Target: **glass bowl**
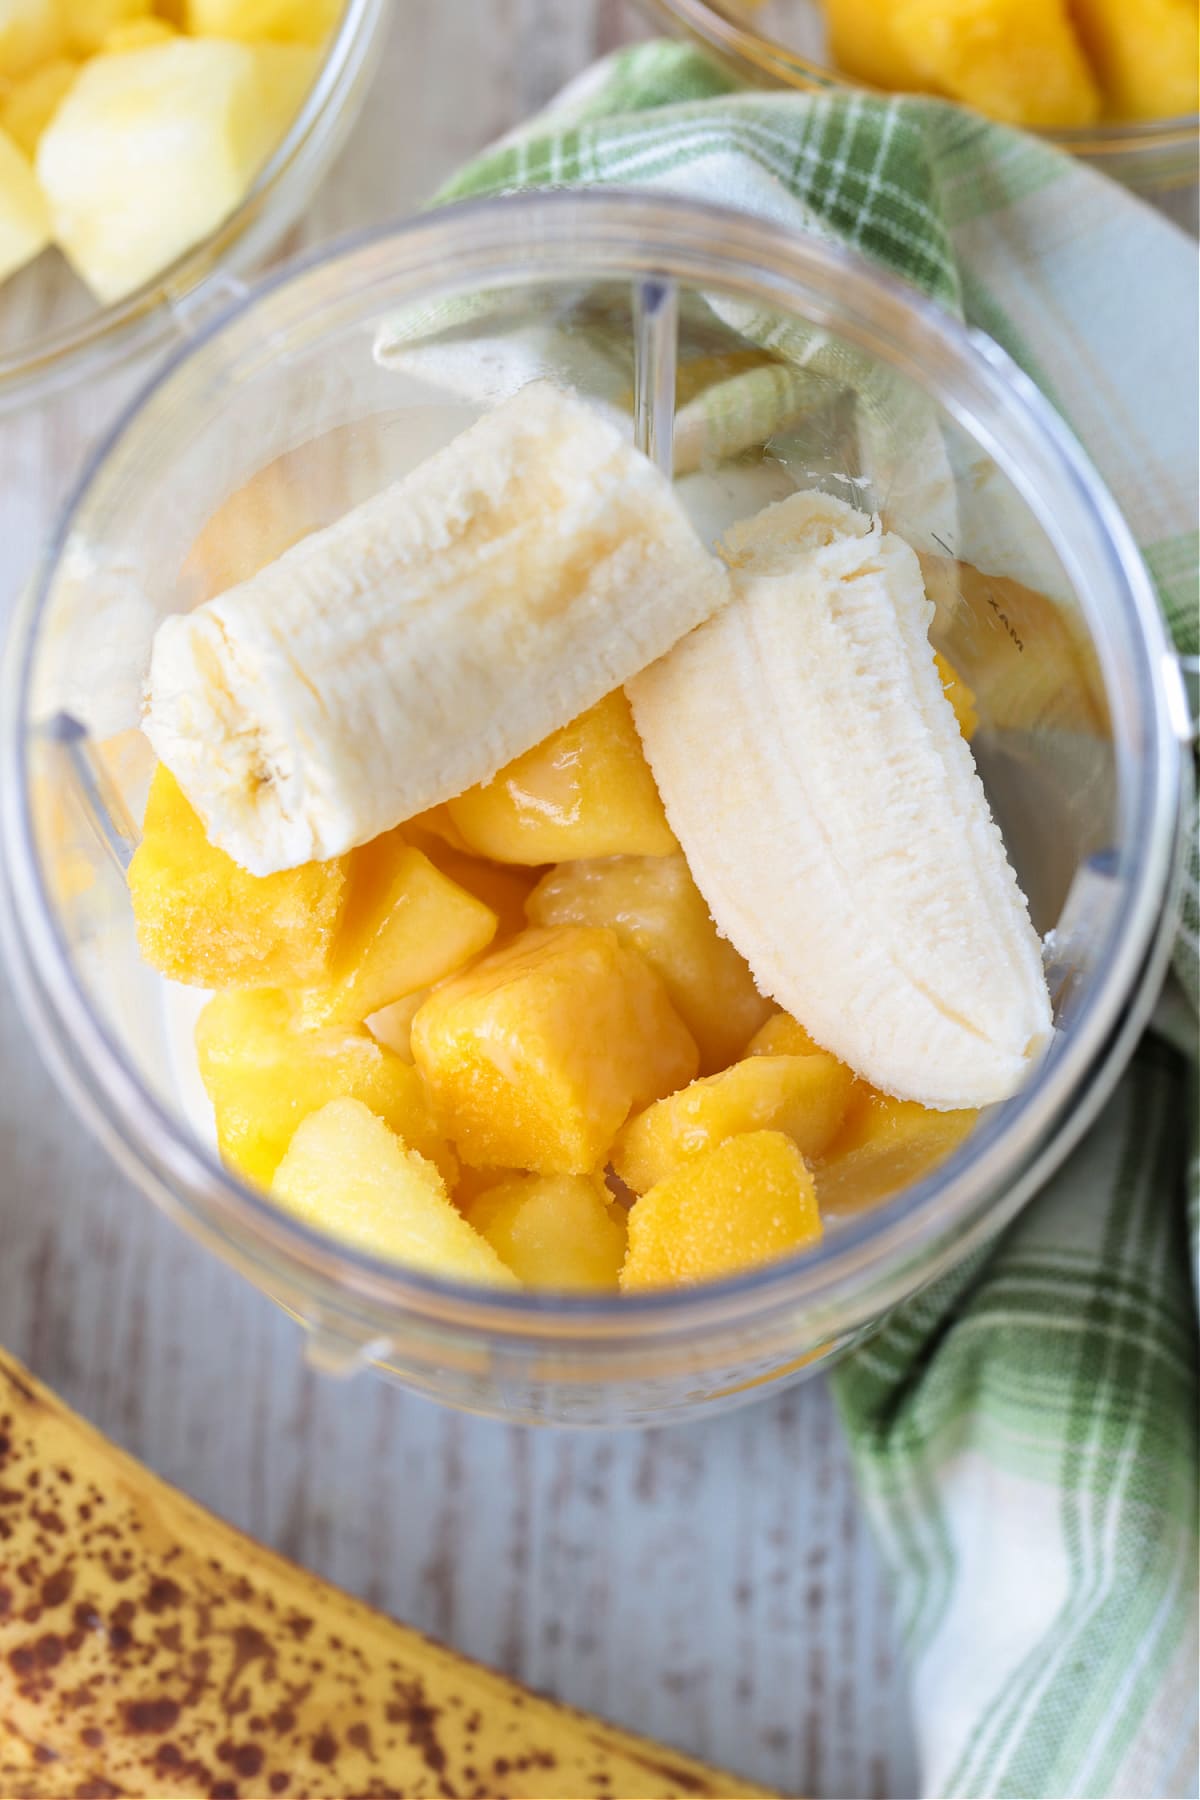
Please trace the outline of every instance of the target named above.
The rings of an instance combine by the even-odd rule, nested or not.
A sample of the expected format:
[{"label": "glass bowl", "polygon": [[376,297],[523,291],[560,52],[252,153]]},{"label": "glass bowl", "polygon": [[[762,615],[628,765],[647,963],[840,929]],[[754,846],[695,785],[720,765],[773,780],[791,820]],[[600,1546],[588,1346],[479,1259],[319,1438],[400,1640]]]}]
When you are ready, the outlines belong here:
[{"label": "glass bowl", "polygon": [[93,300],[80,280],[66,278],[55,257],[43,255],[0,286],[0,413],[26,404],[80,379],[95,377],[129,357],[158,345],[180,330],[186,331],[227,284],[258,265],[298,216],[344,143],[364,101],[391,16],[387,0],[347,0],[316,77],[292,125],[239,205],[218,227],[141,288],[107,307]]},{"label": "glass bowl", "polygon": [[[777,0],[772,7],[760,9],[741,0],[642,0],[648,11],[670,31],[702,42],[745,81],[806,90],[868,86],[839,72],[825,60],[825,34],[817,0]],[[1090,127],[1033,133],[1132,188],[1154,194],[1196,186],[1200,148],[1200,114],[1134,122],[1105,121]],[[784,13],[785,25],[774,25],[777,37],[755,27],[752,20],[769,13],[773,24]]]},{"label": "glass bowl", "polygon": [[[1179,678],[1145,569],[1111,498],[1059,419],[1003,352],[855,254],[738,213],[673,198],[614,192],[537,194],[463,205],[353,239],[264,283],[173,356],[108,433],[79,482],[14,619],[1,692],[0,885],[8,949],[33,1039],[82,1115],[141,1188],[307,1325],[311,1355],[326,1369],[378,1364],[409,1386],[453,1404],[531,1421],[636,1424],[718,1407],[812,1370],[1015,1214],[1094,1118],[1143,1026],[1166,964],[1184,779]],[[874,1210],[833,1218],[818,1249],[706,1287],[623,1298],[498,1293],[429,1278],[355,1252],[284,1215],[220,1164],[198,1090],[187,1022],[196,1009],[139,961],[124,876],[149,775],[149,751],[133,726],[155,622],[245,575],[305,529],[327,521],[403,472],[534,373],[564,380],[628,419],[650,396],[659,456],[673,429],[678,490],[708,535],[796,486],[827,484],[877,508],[921,550],[938,613],[935,637],[978,696],[977,759],[1047,949],[1058,1032],[1026,1091],[985,1117],[965,1144],[930,1176]],[[669,381],[670,346],[678,342],[678,387]],[[723,382],[724,406],[696,401]]]}]

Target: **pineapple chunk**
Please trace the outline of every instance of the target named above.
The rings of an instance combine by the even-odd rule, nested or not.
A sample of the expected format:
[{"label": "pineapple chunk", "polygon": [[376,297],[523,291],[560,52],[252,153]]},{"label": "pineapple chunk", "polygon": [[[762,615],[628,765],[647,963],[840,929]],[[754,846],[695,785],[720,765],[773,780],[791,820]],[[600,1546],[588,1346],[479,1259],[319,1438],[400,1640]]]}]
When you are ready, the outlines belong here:
[{"label": "pineapple chunk", "polygon": [[22,75],[44,62],[59,55],[64,47],[64,29],[59,0],[0,0],[0,77],[14,77]]},{"label": "pineapple chunk", "polygon": [[497,915],[499,936],[508,937],[524,929],[526,922],[526,902],[536,882],[537,871],[490,861],[467,853],[448,842],[445,837],[413,820],[402,828],[405,836],[422,850],[439,870],[490,908]]},{"label": "pineapple chunk", "polygon": [[1195,112],[1200,101],[1198,23],[1200,19],[1195,0],[1141,0],[1134,6],[1127,0],[1072,0],[1072,13],[1076,27],[1099,80],[1108,111],[1118,117],[1137,120],[1170,117]]},{"label": "pineapple chunk", "polygon": [[308,1224],[352,1246],[449,1280],[513,1287],[518,1282],[481,1235],[457,1212],[435,1167],[410,1147],[363,1103],[350,1097],[331,1101],[301,1123],[275,1175],[272,1194],[284,1208]]},{"label": "pineapple chunk", "polygon": [[106,47],[106,41],[114,29],[138,21],[148,21],[152,10],[151,0],[59,0],[71,50],[77,55],[90,56]]},{"label": "pineapple chunk", "polygon": [[496,933],[497,914],[441,872],[422,852],[407,845],[399,832],[393,830],[347,856],[349,886],[347,902],[327,973],[321,983],[299,995],[299,1006],[306,1022],[361,1022],[373,1013],[445,977],[487,946]]},{"label": "pineapple chunk", "polygon": [[768,1056],[807,1056],[825,1054],[808,1032],[795,1018],[785,1012],[778,1012],[766,1021],[750,1040],[743,1053],[745,1057]]},{"label": "pineapple chunk", "polygon": [[186,29],[193,34],[252,41],[273,40],[279,42],[319,46],[337,22],[343,7],[343,0],[185,0]]},{"label": "pineapple chunk", "polygon": [[665,856],[621,857],[565,863],[547,874],[535,888],[526,907],[528,919],[535,925],[575,924],[611,927],[626,946],[637,951],[661,977],[674,1005],[699,1046],[702,1073],[722,1068],[737,1056],[750,1033],[767,1018],[772,1006],[757,990],[746,962],[727,940],[721,938],[681,854]]},{"label": "pineapple chunk", "polygon": [[617,1176],[635,1193],[643,1194],[683,1165],[735,1136],[764,1129],[786,1134],[806,1158],[818,1158],[835,1138],[843,1119],[854,1081],[850,1071],[830,1055],[820,1054],[755,1056],[659,1100],[630,1120],[618,1135],[610,1157]]},{"label": "pineapple chunk", "polygon": [[1099,115],[1099,92],[1070,22],[1065,0],[895,0],[889,10],[891,30],[920,76],[922,85],[974,107],[992,117],[1025,127],[1066,127],[1090,124]]},{"label": "pineapple chunk", "polygon": [[0,280],[4,279],[40,253],[50,241],[50,221],[44,200],[28,161],[8,134],[0,129]]},{"label": "pineapple chunk", "polygon": [[499,861],[529,865],[621,854],[661,855],[677,850],[624,693],[618,690],[482,783],[446,804],[452,823],[472,850]]},{"label": "pineapple chunk", "polygon": [[755,1131],[731,1139],[676,1171],[635,1202],[628,1217],[629,1247],[619,1282],[624,1291],[692,1283],[728,1275],[814,1244],[822,1232],[813,1179],[793,1141],[778,1131]]},{"label": "pineapple chunk", "polygon": [[202,823],[165,765],[158,765],[152,780],[140,846],[129,865],[128,878],[140,951],[145,960],[177,982],[208,987],[266,987],[318,981],[327,971],[346,894],[346,857],[261,877],[251,876],[207,840]]},{"label": "pineapple chunk", "polygon": [[304,1030],[295,1026],[286,996],[273,990],[231,991],[213,997],[197,1020],[196,1043],[200,1075],[214,1108],[220,1151],[227,1162],[247,1178],[267,1187],[300,1121],[333,1099],[348,1097],[364,1102],[451,1182],[457,1174],[457,1161],[437,1131],[417,1072],[360,1029],[335,1026]]},{"label": "pineapple chunk", "polygon": [[88,61],[37,146],[37,173],[48,201],[56,240],[100,302],[113,303],[149,281],[220,224],[241,200],[293,117],[314,73],[312,51],[175,37],[172,41]]},{"label": "pineapple chunk", "polygon": [[[79,64],[68,58],[55,58],[41,65],[26,76],[7,85],[0,94],[0,128],[9,135],[26,157],[33,158],[38,141],[79,72]],[[49,231],[49,221],[39,191],[39,200]]]},{"label": "pineapple chunk", "polygon": [[975,695],[952,664],[938,652],[934,658],[942,683],[943,689],[953,709],[963,737],[970,742],[977,730],[979,721]]},{"label": "pineapple chunk", "polygon": [[525,1286],[544,1289],[615,1290],[627,1247],[624,1217],[599,1177],[576,1175],[520,1175],[489,1186],[469,1208],[470,1221]]},{"label": "pineapple chunk", "polygon": [[412,1026],[412,1049],[442,1131],[454,1140],[464,1161],[479,1167],[512,1167],[544,1173],[585,1174],[603,1166],[617,1131],[630,1113],[687,1081],[697,1070],[697,1050],[655,974],[607,929],[563,928],[526,932],[434,991],[418,1012]]},{"label": "pineapple chunk", "polygon": [[923,1177],[962,1143],[980,1116],[975,1110],[935,1111],[879,1093],[865,1083],[856,1083],[842,1129],[815,1170],[821,1210],[848,1212],[882,1200]]},{"label": "pineapple chunk", "polygon": [[368,1016],[365,1023],[374,1038],[412,1065],[411,1028],[415,1014],[428,996],[428,989],[423,989],[407,995]]}]

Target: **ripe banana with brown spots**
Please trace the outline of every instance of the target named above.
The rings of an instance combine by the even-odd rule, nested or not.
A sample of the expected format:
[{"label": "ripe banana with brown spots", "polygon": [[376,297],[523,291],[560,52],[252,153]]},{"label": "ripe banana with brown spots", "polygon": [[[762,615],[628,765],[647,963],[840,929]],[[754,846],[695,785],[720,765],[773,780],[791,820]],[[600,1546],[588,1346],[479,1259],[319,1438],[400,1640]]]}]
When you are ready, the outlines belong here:
[{"label": "ripe banana with brown spots", "polygon": [[357,1796],[604,1796],[739,1796],[764,1792],[527,1691],[397,1624],[243,1536],[162,1482],[87,1425],[0,1350],[0,1793],[6,1800],[135,1796]]}]

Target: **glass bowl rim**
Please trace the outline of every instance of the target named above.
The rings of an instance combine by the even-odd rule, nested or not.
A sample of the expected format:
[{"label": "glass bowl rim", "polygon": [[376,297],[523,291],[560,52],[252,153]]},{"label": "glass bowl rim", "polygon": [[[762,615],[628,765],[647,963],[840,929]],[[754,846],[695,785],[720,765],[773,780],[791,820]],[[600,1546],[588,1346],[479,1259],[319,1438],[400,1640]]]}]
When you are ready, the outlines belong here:
[{"label": "glass bowl rim", "polygon": [[293,121],[237,206],[207,234],[133,292],[108,305],[97,304],[83,319],[0,355],[0,414],[91,376],[105,374],[125,360],[156,345],[170,330],[173,316],[182,332],[188,311],[231,283],[230,263],[300,155],[325,124],[338,117],[388,18],[386,0],[344,0],[337,26],[322,52],[314,78]]},{"label": "glass bowl rim", "polygon": [[[849,76],[831,64],[817,63],[773,39],[728,18],[708,0],[642,0],[647,5],[685,27],[711,49],[736,62],[742,62],[791,90],[861,91],[874,95],[890,95],[894,92]],[[1200,111],[1146,120],[1100,121],[1088,127],[1024,128],[1035,138],[1081,158],[1102,157],[1195,145],[1200,136]]]},{"label": "glass bowl rim", "polygon": [[[772,1305],[834,1303],[904,1252],[934,1251],[949,1228],[956,1260],[1006,1205],[1009,1216],[1084,1130],[1091,1111],[1066,1132],[1066,1114],[1114,1037],[1161,927],[1182,806],[1183,755],[1164,671],[1173,658],[1149,577],[1127,524],[1075,439],[1039,391],[999,346],[857,252],[735,210],[677,196],[608,189],[532,193],[470,201],[348,235],[275,272],[217,315],[151,375],[97,443],[76,482],[9,628],[0,702],[0,917],[21,999],[41,1035],[40,1050],[95,1131],[138,1184],[210,1237],[307,1287],[318,1313],[325,1302],[382,1306],[390,1318],[418,1318],[545,1340],[552,1326],[604,1338],[690,1330],[704,1318],[743,1321]],[[41,864],[30,803],[26,707],[40,621],[75,521],[112,455],[182,368],[272,300],[301,298],[312,282],[369,263],[382,257],[390,284],[408,284],[388,305],[447,297],[482,283],[511,289],[557,279],[633,280],[643,274],[743,292],[805,313],[848,283],[870,316],[897,314],[923,346],[935,346],[957,378],[971,377],[1011,430],[1040,445],[1060,477],[1058,495],[1047,495],[991,433],[971,431],[1014,484],[1069,570],[1059,512],[1064,504],[1092,534],[1144,658],[1137,682],[1143,742],[1153,745],[1137,801],[1123,912],[1068,1040],[1060,1042],[1042,1074],[991,1116],[933,1174],[830,1234],[815,1249],[696,1287],[629,1295],[509,1294],[408,1271],[302,1224],[230,1173],[178,1114],[151,1095],[88,999],[58,925]],[[966,403],[954,403],[941,379],[934,400],[961,423]],[[849,330],[848,314],[838,312],[834,328]]]}]

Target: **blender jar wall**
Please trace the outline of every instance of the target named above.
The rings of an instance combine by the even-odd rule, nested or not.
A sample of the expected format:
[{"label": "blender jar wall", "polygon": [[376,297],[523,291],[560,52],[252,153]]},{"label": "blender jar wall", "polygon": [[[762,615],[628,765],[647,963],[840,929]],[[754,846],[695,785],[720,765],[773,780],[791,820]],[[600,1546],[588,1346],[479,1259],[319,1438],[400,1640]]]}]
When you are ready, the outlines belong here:
[{"label": "blender jar wall", "polygon": [[[442,1399],[534,1417],[638,1420],[732,1398],[764,1380],[802,1373],[1011,1204],[1094,1066],[1143,963],[1160,911],[1180,774],[1154,672],[1164,650],[1146,580],[1102,490],[1036,396],[917,296],[851,257],[714,209],[635,196],[547,196],[460,208],[355,246],[268,286],[174,361],[116,428],[81,485],[13,645],[6,705],[20,760],[4,795],[18,954],[39,1028],[86,1108],[139,1180],[317,1331],[327,1363],[378,1361]],[[547,372],[628,413],[636,283],[647,272],[677,280],[680,294],[679,488],[708,532],[797,486],[828,483],[882,512],[921,552],[938,615],[934,635],[980,697],[979,762],[1042,931],[1084,894],[1084,919],[1065,946],[1059,1040],[1039,1077],[922,1187],[831,1231],[820,1253],[701,1293],[604,1304],[525,1297],[510,1306],[376,1265],[297,1227],[219,1170],[174,1010],[137,956],[122,867],[132,847],[151,761],[135,727],[138,688],[156,618],[202,600],[413,465],[521,379]],[[714,379],[733,383],[713,423],[688,402]],[[759,376],[787,387],[764,414],[748,403]]]}]

